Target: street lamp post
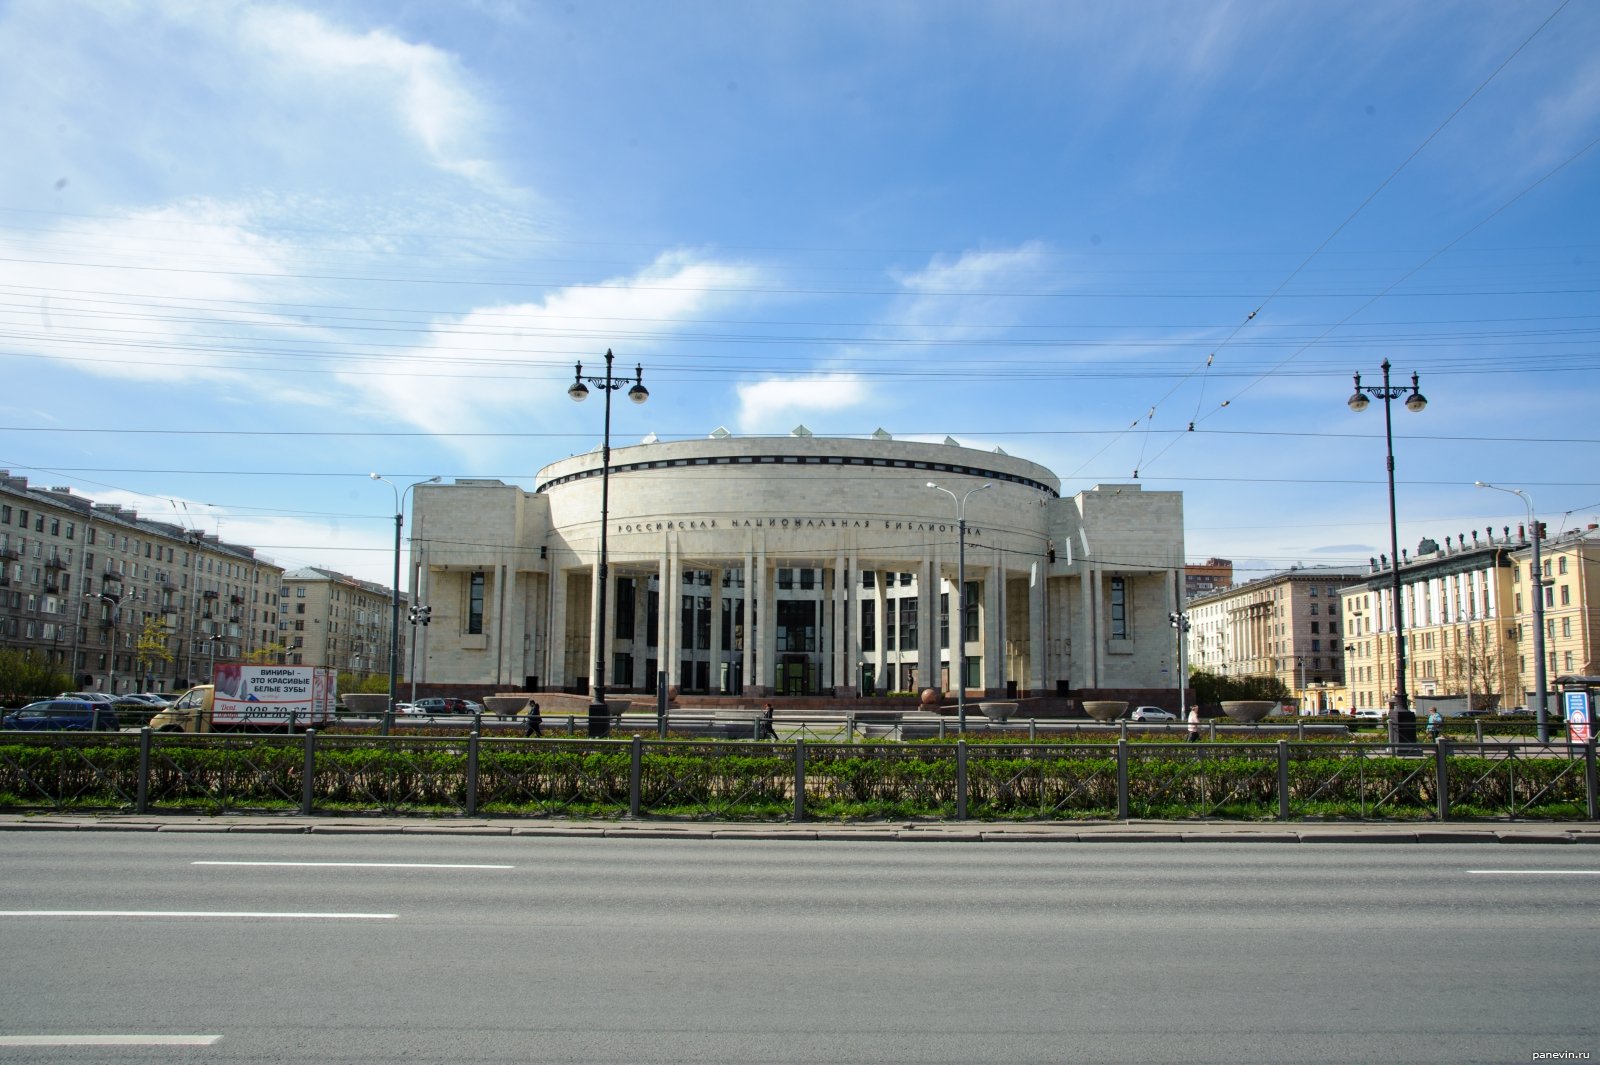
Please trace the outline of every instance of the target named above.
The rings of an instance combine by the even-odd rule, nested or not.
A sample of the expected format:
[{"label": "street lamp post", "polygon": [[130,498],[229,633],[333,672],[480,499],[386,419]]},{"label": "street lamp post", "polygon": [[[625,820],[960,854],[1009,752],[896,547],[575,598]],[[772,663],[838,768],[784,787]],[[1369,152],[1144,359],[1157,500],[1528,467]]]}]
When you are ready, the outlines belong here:
[{"label": "street lamp post", "polygon": [[93,594],[85,593],[84,599],[98,599],[107,609],[105,619],[109,624],[111,635],[107,688],[108,694],[115,695],[115,674],[117,650],[118,623],[117,614],[119,607],[119,598],[105,593]]},{"label": "street lamp post", "polygon": [[441,482],[441,476],[436,476],[404,486],[404,490],[375,471],[368,475],[373,480],[390,484],[395,500],[393,566],[393,577],[388,689],[388,702],[381,728],[381,734],[387,736],[390,732],[393,722],[398,680],[398,646],[402,535],[404,496],[419,485]]},{"label": "street lamp post", "polygon": [[1532,541],[1533,597],[1532,612],[1533,616],[1534,672],[1535,686],[1534,697],[1538,739],[1540,743],[1549,743],[1544,601],[1546,583],[1542,566],[1541,544],[1543,531],[1536,519],[1534,507],[1529,495],[1522,490],[1501,487],[1476,480],[1476,487],[1501,491],[1521,497],[1527,509],[1527,531]]},{"label": "street lamp post", "polygon": [[967,664],[965,631],[966,609],[966,588],[964,562],[966,527],[964,512],[967,501],[974,494],[992,487],[992,483],[986,483],[958,497],[954,491],[929,481],[927,487],[945,493],[957,502],[958,520],[958,582],[956,635],[951,645],[957,656],[958,733],[965,734],[966,710]]},{"label": "street lamp post", "polygon": [[417,672],[416,665],[418,637],[416,628],[419,624],[425,627],[429,625],[431,620],[431,606],[412,604],[409,609],[409,619],[412,631],[410,676],[411,680],[410,699],[414,704],[417,697]]},{"label": "street lamp post", "polygon": [[[598,599],[597,630],[595,636],[593,697],[589,709],[588,733],[592,737],[603,737],[609,734],[610,720],[606,702],[606,673],[605,658],[607,631],[608,563],[607,525],[608,521],[611,408],[611,393],[627,385],[626,378],[613,378],[613,352],[608,348],[605,355],[606,371],[604,377],[583,375],[581,361],[576,364],[574,383],[568,389],[568,396],[576,402],[584,401],[590,392],[585,383],[594,385],[604,391],[604,424],[602,448],[602,487],[598,573]],[[650,395],[642,384],[642,365],[636,364],[635,379],[628,391],[628,398],[636,404],[643,404]]]},{"label": "street lamp post", "polygon": [[1393,609],[1395,624],[1395,710],[1390,716],[1389,729],[1391,743],[1398,742],[1397,729],[1400,714],[1409,710],[1406,677],[1406,650],[1404,634],[1403,594],[1398,539],[1391,405],[1393,400],[1404,397],[1406,409],[1418,413],[1426,407],[1427,401],[1420,393],[1418,375],[1414,372],[1408,395],[1405,386],[1390,386],[1390,363],[1386,358],[1381,365],[1383,384],[1379,386],[1362,386],[1359,372],[1354,375],[1355,388],[1347,403],[1352,411],[1361,412],[1369,405],[1369,396],[1383,400],[1385,421],[1386,461],[1388,489]]},{"label": "street lamp post", "polygon": [[1177,644],[1179,706],[1179,720],[1184,721],[1187,716],[1186,695],[1187,673],[1186,653],[1187,647],[1187,635],[1192,627],[1187,613],[1182,611],[1169,612],[1169,622],[1176,632]]},{"label": "street lamp post", "polygon": [[215,667],[216,647],[218,642],[224,639],[224,634],[213,634],[207,638],[209,649],[210,666],[208,679],[211,684],[215,685],[216,681],[215,672]]}]

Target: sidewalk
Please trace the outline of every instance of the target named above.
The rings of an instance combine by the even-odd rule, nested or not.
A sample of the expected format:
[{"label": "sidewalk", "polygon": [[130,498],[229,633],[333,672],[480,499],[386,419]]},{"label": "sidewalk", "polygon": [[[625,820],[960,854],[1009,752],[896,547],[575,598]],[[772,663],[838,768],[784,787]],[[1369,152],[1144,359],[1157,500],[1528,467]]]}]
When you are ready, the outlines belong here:
[{"label": "sidewalk", "polygon": [[1160,843],[1474,843],[1600,844],[1600,822],[1363,823],[1163,822],[1158,821],[989,823],[975,822],[773,823],[567,820],[527,818],[428,818],[256,816],[0,814],[0,833],[38,831],[413,835],[690,839],[935,842]]}]

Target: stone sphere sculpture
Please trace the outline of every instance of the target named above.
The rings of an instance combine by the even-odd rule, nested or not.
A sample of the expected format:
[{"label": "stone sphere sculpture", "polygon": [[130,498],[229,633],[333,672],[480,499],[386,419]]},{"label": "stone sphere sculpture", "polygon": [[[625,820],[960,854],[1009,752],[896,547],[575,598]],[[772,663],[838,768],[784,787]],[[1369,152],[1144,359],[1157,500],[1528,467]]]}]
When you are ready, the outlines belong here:
[{"label": "stone sphere sculpture", "polygon": [[941,694],[937,689],[931,688],[926,688],[921,691],[919,699],[921,704],[924,708],[937,707],[941,701]]}]

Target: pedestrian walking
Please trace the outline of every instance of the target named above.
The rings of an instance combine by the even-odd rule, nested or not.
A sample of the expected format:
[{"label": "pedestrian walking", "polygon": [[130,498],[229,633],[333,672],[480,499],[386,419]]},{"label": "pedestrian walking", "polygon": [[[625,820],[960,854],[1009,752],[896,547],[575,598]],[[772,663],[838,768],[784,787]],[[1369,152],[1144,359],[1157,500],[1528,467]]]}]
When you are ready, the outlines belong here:
[{"label": "pedestrian walking", "polygon": [[526,710],[525,731],[525,737],[542,737],[542,724],[541,709],[536,700],[530,699]]},{"label": "pedestrian walking", "polygon": [[1430,712],[1426,724],[1426,729],[1429,739],[1437,741],[1442,731],[1443,719],[1441,714],[1437,707],[1430,707]]},{"label": "pedestrian walking", "polygon": [[769,702],[764,707],[761,720],[763,737],[773,740],[777,740],[774,724],[774,706]]},{"label": "pedestrian walking", "polygon": [[1199,712],[1197,707],[1191,707],[1187,716],[1187,742],[1194,743],[1199,742],[1201,729]]}]

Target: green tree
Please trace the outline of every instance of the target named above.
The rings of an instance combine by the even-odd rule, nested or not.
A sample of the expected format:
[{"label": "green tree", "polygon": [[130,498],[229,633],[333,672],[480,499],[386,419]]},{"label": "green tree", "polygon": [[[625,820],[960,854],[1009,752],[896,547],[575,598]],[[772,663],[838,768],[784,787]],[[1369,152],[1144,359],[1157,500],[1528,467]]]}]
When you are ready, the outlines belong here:
[{"label": "green tree", "polygon": [[287,649],[283,643],[279,642],[266,645],[256,650],[245,653],[242,657],[242,661],[249,664],[262,665],[279,664]]},{"label": "green tree", "polygon": [[1204,671],[1194,671],[1189,678],[1198,702],[1203,705],[1215,705],[1224,701],[1247,700],[1284,700],[1290,696],[1287,686],[1277,677],[1269,675],[1250,675],[1239,677],[1227,677]]},{"label": "green tree", "polygon": [[73,678],[68,674],[62,672],[43,658],[30,651],[0,650],[0,701],[7,705],[20,705],[36,699],[50,696],[73,687]]},{"label": "green tree", "polygon": [[159,620],[152,617],[145,621],[139,634],[135,649],[139,680],[141,684],[158,671],[158,666],[172,663],[174,655],[167,645],[168,634],[165,625]]}]

